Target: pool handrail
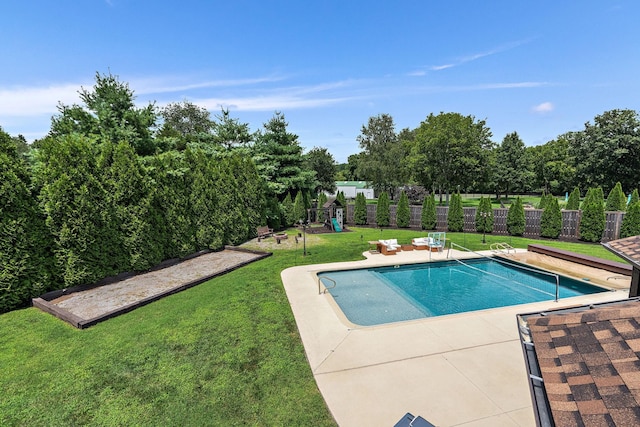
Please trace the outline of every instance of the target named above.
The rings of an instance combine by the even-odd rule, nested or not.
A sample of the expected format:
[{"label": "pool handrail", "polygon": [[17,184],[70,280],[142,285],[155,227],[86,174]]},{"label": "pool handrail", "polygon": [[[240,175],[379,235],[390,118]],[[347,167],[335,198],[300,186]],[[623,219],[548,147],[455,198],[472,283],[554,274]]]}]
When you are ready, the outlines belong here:
[{"label": "pool handrail", "polygon": [[[552,273],[541,269],[537,269],[531,268],[521,265],[517,263],[508,262],[495,257],[490,257],[486,255],[469,249],[455,243],[451,241],[449,247],[447,254],[447,258],[450,258],[450,252],[453,246],[463,249],[465,251],[470,252],[477,255],[481,257],[487,258],[500,263],[507,264],[510,266],[515,267],[526,270],[536,273],[547,275],[554,277],[556,282],[555,289],[555,302],[559,302],[559,293],[560,281],[558,273]],[[461,262],[456,258],[452,258],[459,262]]]},{"label": "pool handrail", "polygon": [[[327,276],[325,276],[319,275],[318,277],[317,275],[318,281],[318,294],[321,295],[322,293],[326,293],[327,290],[335,288],[337,284],[337,282],[333,279]],[[329,287],[323,284],[321,279],[323,279],[323,278],[333,282],[333,286]],[[321,285],[324,285],[324,290],[321,291]]]}]

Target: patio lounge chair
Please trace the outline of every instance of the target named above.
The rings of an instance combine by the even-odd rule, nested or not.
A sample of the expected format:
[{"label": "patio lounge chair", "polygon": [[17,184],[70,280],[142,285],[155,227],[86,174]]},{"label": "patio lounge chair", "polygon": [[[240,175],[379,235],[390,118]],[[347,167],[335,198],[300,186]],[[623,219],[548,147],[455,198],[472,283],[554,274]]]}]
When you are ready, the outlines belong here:
[{"label": "patio lounge chair", "polygon": [[446,232],[432,232],[428,234],[427,238],[428,242],[427,245],[430,251],[434,251],[441,252],[443,251],[446,239]]},{"label": "patio lounge chair", "polygon": [[412,241],[413,248],[416,250],[425,250],[427,249],[429,244],[432,243],[432,238],[426,237],[420,237],[418,238],[413,238]]},{"label": "patio lounge chair", "polygon": [[387,240],[379,240],[378,247],[378,251],[384,255],[395,255],[399,249],[400,251],[401,245],[397,243],[397,239],[391,239]]}]

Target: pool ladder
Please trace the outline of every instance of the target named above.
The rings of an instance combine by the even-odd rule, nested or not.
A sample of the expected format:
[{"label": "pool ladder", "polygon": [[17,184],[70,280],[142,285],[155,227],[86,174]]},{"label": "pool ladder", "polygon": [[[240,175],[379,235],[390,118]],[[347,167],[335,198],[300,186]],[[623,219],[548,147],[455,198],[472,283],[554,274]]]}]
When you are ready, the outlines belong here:
[{"label": "pool ladder", "polygon": [[[327,290],[335,288],[337,284],[335,280],[329,277],[325,276],[318,276],[318,294],[326,293]],[[333,286],[328,287],[324,285],[324,290],[321,290],[321,287],[325,284],[323,284],[321,279],[326,279],[333,283]]]}]

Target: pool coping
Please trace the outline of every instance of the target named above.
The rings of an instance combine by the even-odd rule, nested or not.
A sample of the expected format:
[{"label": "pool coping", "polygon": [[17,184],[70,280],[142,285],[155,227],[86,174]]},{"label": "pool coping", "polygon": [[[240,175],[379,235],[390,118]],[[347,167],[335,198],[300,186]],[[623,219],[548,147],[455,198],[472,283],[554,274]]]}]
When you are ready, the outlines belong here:
[{"label": "pool coping", "polygon": [[[535,423],[525,368],[515,318],[520,313],[598,302],[626,299],[628,290],[622,283],[615,283],[620,290],[564,299],[557,303],[550,301],[373,326],[361,327],[350,323],[337,314],[330,295],[319,293],[315,275],[319,271],[426,262],[430,259],[423,251],[404,251],[392,257],[364,252],[366,260],[292,267],[283,271],[281,276],[315,380],[336,422],[341,426],[362,425],[393,425],[407,412],[422,416],[438,426],[481,425],[531,426]],[[446,260],[447,251],[431,255],[433,261]]]}]

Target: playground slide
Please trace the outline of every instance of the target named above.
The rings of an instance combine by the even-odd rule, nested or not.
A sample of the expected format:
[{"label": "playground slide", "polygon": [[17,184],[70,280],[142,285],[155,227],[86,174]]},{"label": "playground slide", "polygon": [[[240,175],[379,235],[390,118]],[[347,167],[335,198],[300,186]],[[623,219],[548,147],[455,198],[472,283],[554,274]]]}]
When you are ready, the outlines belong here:
[{"label": "playground slide", "polygon": [[342,229],[339,224],[336,218],[332,218],[332,221],[334,229],[337,232],[341,232],[342,230]]}]

